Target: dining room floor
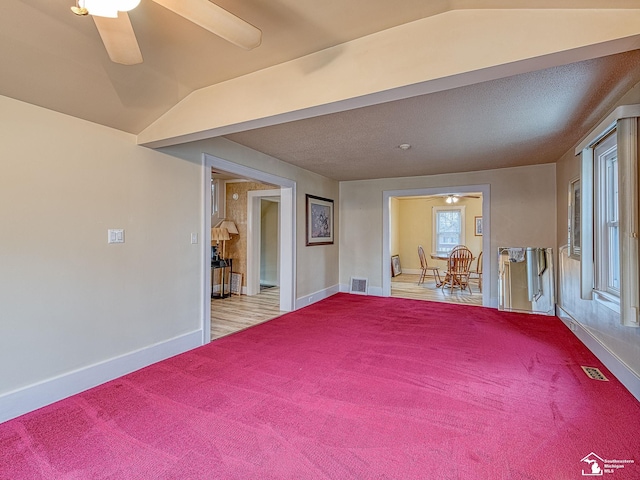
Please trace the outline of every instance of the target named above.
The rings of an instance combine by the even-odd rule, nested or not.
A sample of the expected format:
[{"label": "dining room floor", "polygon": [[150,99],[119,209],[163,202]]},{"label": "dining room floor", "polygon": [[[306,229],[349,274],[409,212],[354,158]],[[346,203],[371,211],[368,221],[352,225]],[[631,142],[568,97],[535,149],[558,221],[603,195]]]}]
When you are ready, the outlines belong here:
[{"label": "dining room floor", "polygon": [[433,277],[427,277],[424,283],[418,286],[419,274],[413,274],[403,273],[396,276],[391,279],[391,296],[393,297],[451,303],[465,304],[482,306],[483,297],[476,283],[471,285],[471,294],[468,290],[452,289],[447,288],[443,289],[436,286]]}]

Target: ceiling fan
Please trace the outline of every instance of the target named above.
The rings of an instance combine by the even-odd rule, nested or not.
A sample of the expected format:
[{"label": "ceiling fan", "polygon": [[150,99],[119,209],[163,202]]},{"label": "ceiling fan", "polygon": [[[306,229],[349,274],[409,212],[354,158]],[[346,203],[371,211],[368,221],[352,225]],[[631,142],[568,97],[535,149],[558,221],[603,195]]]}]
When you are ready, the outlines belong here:
[{"label": "ceiling fan", "polygon": [[469,198],[478,199],[482,197],[475,195],[450,194],[444,194],[442,195],[437,195],[444,198],[445,198],[445,202],[449,204],[456,203],[458,202],[460,198]]},{"label": "ceiling fan", "polygon": [[[132,25],[127,12],[138,6],[141,0],[76,0],[76,5],[71,7],[72,13],[82,16],[91,15],[94,21],[109,56],[113,62],[125,65],[133,65],[142,63],[143,59]],[[262,31],[208,0],[152,0],[160,5],[241,48],[249,50],[259,46],[261,42]]]}]

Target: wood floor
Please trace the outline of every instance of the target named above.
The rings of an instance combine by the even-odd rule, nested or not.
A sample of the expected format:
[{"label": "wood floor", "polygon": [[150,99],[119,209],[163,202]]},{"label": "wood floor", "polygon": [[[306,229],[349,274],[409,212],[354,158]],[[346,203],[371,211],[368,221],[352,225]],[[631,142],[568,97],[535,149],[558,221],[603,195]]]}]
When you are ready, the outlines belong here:
[{"label": "wood floor", "polygon": [[436,287],[433,278],[429,277],[423,284],[418,285],[419,275],[403,273],[391,279],[391,296],[394,297],[414,299],[453,303],[458,303],[472,305],[482,305],[482,295],[475,283],[471,285],[471,294],[468,290],[460,291],[459,289],[449,290]]},{"label": "wood floor", "polygon": [[211,339],[213,340],[274,318],[284,313],[279,310],[279,288],[274,287],[263,290],[259,294],[252,296],[236,295],[223,299],[214,299],[211,303]]},{"label": "wood floor", "polygon": [[[216,299],[211,301],[211,340],[216,339],[277,317],[285,312],[279,311],[279,288],[275,287],[263,290],[260,294],[254,296],[236,295],[223,299]],[[445,290],[436,287],[432,278],[428,278],[424,284],[418,285],[419,275],[404,273],[393,278],[391,284],[391,296],[394,297],[473,305],[482,305],[482,296],[476,285],[471,286],[473,293]]]}]

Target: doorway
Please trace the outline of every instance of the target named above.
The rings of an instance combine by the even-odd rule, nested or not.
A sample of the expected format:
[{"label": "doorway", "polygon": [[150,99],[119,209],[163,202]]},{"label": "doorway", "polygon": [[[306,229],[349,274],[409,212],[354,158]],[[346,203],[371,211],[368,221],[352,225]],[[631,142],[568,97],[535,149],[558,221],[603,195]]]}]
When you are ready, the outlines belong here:
[{"label": "doorway", "polygon": [[[230,174],[240,178],[244,178],[281,187],[275,191],[279,194],[278,239],[278,263],[277,268],[280,287],[279,292],[279,308],[283,313],[295,310],[295,227],[296,223],[295,214],[296,182],[207,154],[203,154],[203,173],[204,194],[203,249],[203,343],[209,343],[211,335],[211,303],[210,299],[211,271],[209,263],[210,256],[211,230],[211,203],[208,196],[211,188],[211,173],[212,169]],[[247,269],[247,277],[254,278],[254,273],[249,274],[249,263]],[[247,240],[257,237],[252,233],[247,235]],[[259,240],[253,242],[251,248],[255,251],[255,244],[259,245]],[[257,277],[259,278],[259,267]],[[248,228],[251,228],[248,221]]]},{"label": "doorway", "polygon": [[247,295],[254,295],[259,293],[262,285],[280,286],[280,274],[281,236],[280,219],[282,215],[281,206],[281,189],[276,190],[260,190],[248,192],[247,211],[248,234],[247,239]]},{"label": "doorway", "polygon": [[261,199],[260,212],[261,225],[260,232],[260,263],[259,276],[260,290],[277,287],[279,286],[279,272],[278,268],[279,256],[279,196],[277,197],[269,197]]},{"label": "doorway", "polygon": [[[477,255],[480,251],[488,253],[482,256],[483,278],[490,281],[484,282],[481,305],[490,306],[490,291],[492,271],[490,249],[490,185],[480,185],[454,186],[405,190],[387,191],[383,192],[383,275],[382,284],[384,296],[391,296],[392,274],[391,269],[391,256],[397,253],[392,251],[392,247],[396,242],[396,228],[392,228],[396,219],[391,217],[397,210],[394,204],[395,200],[408,200],[413,198],[440,197],[451,195],[453,191],[460,196],[476,196],[481,197],[481,208],[479,212],[472,213],[468,223],[472,225],[479,216],[481,228],[477,238],[474,231],[467,232],[476,244]],[[428,255],[433,249],[431,237],[423,237],[425,245],[423,246]],[[429,211],[422,214],[422,222],[430,223],[432,218],[431,207]],[[416,248],[421,240],[415,240],[415,254],[412,249],[409,254],[418,257]],[[480,297],[477,290],[475,296]]]}]

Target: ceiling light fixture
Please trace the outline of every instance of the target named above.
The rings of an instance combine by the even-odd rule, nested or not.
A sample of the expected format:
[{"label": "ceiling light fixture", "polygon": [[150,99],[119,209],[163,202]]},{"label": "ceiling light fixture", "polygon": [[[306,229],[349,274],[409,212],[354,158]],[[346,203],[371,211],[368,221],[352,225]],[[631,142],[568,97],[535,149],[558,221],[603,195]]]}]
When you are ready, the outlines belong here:
[{"label": "ceiling light fixture", "polygon": [[405,151],[411,148],[411,145],[406,143],[403,143],[398,146],[400,149]]},{"label": "ceiling light fixture", "polygon": [[126,12],[132,10],[138,6],[141,0],[77,0],[76,6],[71,8],[72,12],[78,15],[85,15],[90,14],[94,16],[98,16],[112,18],[118,18],[118,11]]},{"label": "ceiling light fixture", "polygon": [[446,203],[450,204],[458,202],[458,197],[452,196],[454,195],[450,195],[445,199]]}]

